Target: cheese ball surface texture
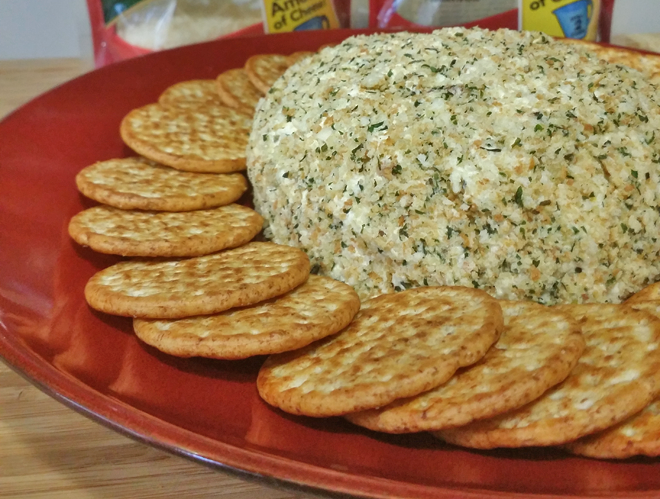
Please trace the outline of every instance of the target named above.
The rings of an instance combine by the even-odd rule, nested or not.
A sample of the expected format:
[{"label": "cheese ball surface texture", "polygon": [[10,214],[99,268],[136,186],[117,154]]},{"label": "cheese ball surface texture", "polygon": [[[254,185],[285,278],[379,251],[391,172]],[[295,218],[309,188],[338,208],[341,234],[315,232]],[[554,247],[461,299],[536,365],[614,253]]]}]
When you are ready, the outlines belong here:
[{"label": "cheese ball surface texture", "polygon": [[254,188],[254,205],[266,220],[266,236],[275,242],[303,248],[320,273],[351,284],[363,298],[422,285],[458,285],[478,287],[501,299],[529,299],[547,304],[574,302],[619,302],[660,275],[660,91],[637,70],[600,61],[588,48],[562,44],[541,33],[448,28],[429,34],[396,33],[354,37],[294,64],[274,85],[258,105],[247,153],[248,175]]}]

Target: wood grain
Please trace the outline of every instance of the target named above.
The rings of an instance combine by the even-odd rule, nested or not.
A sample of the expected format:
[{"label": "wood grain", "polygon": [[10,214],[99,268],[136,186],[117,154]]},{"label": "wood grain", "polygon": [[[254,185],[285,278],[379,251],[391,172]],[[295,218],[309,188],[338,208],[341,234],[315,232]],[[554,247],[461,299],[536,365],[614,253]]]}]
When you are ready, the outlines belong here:
[{"label": "wood grain", "polygon": [[49,90],[92,69],[92,61],[84,61],[77,59],[36,59],[32,60],[14,60],[0,61],[0,118],[40,94]]},{"label": "wood grain", "polygon": [[275,499],[292,499],[300,496],[244,481],[150,447],[122,436],[74,412],[38,390],[0,362],[0,498],[60,499],[171,498],[202,498],[245,499],[252,498]]},{"label": "wood grain", "polygon": [[[139,443],[104,427],[71,410],[40,391],[0,362],[0,499],[151,499],[212,498],[229,499],[294,499],[308,496],[284,491],[242,480]],[[33,97],[90,69],[92,65],[78,60],[0,61],[0,118]]]}]

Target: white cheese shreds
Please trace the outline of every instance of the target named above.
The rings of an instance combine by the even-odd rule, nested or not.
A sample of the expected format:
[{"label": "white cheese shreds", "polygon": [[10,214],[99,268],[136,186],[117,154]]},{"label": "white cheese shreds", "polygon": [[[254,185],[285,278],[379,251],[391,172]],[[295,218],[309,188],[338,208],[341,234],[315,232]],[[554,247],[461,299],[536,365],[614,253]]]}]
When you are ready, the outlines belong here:
[{"label": "white cheese shreds", "polygon": [[257,108],[248,151],[248,173],[254,189],[254,205],[267,221],[266,235],[276,242],[303,248],[321,273],[353,285],[362,298],[421,285],[461,285],[479,287],[500,298],[536,300],[545,303],[602,301],[618,302],[660,276],[660,109],[657,89],[638,71],[601,61],[585,48],[562,44],[538,33],[449,28],[430,34],[403,33],[353,37],[295,65],[280,78]]}]

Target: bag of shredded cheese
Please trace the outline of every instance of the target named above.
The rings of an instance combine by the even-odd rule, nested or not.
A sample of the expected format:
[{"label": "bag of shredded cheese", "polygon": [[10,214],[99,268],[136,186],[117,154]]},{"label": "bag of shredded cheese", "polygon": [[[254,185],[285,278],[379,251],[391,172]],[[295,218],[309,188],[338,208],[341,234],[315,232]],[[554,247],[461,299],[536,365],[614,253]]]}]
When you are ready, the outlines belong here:
[{"label": "bag of shredded cheese", "polygon": [[114,62],[160,50],[226,37],[255,35],[270,32],[292,31],[306,29],[327,29],[348,26],[351,0],[87,0],[92,30],[96,67]]},{"label": "bag of shredded cheese", "polygon": [[370,26],[380,28],[388,27],[393,28],[458,26],[479,27],[490,29],[506,28],[541,31],[553,36],[605,42],[609,41],[614,0],[370,0]]}]

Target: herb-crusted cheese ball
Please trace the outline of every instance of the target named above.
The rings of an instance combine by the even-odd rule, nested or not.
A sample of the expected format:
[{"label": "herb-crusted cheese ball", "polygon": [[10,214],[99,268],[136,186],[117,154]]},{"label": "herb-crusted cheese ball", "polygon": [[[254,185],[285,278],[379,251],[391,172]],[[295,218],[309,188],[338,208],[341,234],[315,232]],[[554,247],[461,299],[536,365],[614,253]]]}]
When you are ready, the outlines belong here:
[{"label": "herb-crusted cheese ball", "polygon": [[603,301],[618,302],[660,275],[660,99],[655,88],[636,70],[603,62],[583,48],[557,42],[541,34],[449,28],[426,34],[403,33],[353,37],[291,67],[258,106],[248,148],[248,173],[254,187],[254,205],[267,221],[266,235],[278,243],[302,247],[321,272],[354,286],[362,298],[421,285],[449,284],[479,287],[500,298],[537,300],[543,303]]}]

